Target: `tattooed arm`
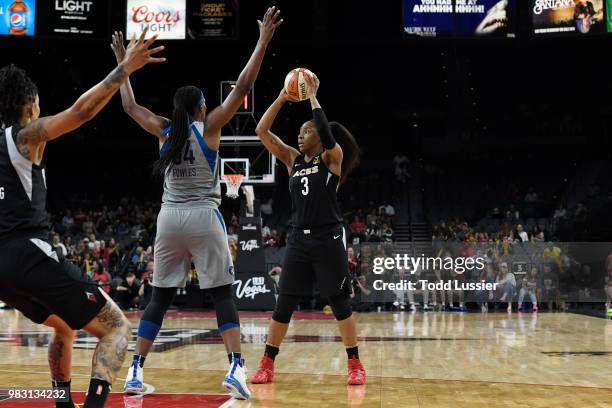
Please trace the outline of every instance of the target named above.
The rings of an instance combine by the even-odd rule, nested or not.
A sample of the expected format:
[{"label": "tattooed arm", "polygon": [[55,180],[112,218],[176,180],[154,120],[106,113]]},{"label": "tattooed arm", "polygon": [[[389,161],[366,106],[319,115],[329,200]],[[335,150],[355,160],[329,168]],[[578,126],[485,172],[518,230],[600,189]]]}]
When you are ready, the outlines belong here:
[{"label": "tattooed arm", "polygon": [[134,39],[129,44],[124,61],[120,64],[102,81],[86,92],[68,109],[58,114],[37,119],[21,129],[16,139],[18,149],[23,156],[34,161],[41,161],[40,149],[45,143],[77,128],[94,117],[108,102],[131,73],[151,62],[163,62],[166,58],[155,58],[151,56],[162,50],[164,46],[150,49],[157,36],[145,41],[145,35],[149,29],[145,29],[138,40]]},{"label": "tattooed arm", "polygon": [[290,172],[295,159],[300,153],[294,148],[286,144],[276,135],[270,131],[270,129],[278,113],[288,99],[286,92],[282,90],[278,97],[266,111],[260,121],[256,129],[256,132],[262,142],[269,152],[271,153],[282,162],[283,162]]}]

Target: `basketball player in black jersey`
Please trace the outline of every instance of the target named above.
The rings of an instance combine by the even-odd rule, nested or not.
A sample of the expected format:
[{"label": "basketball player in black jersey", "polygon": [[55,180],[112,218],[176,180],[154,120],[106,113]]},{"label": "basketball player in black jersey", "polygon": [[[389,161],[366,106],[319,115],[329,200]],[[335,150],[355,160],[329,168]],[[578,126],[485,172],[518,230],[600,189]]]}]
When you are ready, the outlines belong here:
[{"label": "basketball player in black jersey", "polygon": [[289,188],[292,202],[291,235],[289,239],[281,277],[279,295],[269,328],[265,353],[256,372],[250,379],[252,383],[268,383],[274,379],[274,360],[288,328],[291,316],[302,296],[311,294],[315,282],[322,296],[328,299],[338,323],[343,342],[348,356],[348,385],[365,385],[366,377],[365,371],[359,360],[356,329],[356,325],[349,302],[350,286],[349,268],[346,252],[346,236],[337,201],[337,189],[357,164],[359,157],[359,147],[348,130],[336,122],[329,123],[316,97],[319,86],[319,79],[314,74],[305,76],[314,119],[303,123],[298,136],[299,151],[287,145],[270,131],[271,126],[288,97],[284,90],[265,113],[256,130],[262,142],[270,152],[285,164],[290,175]]},{"label": "basketball player in black jersey", "polygon": [[[0,118],[2,125],[0,129],[0,300],[18,309],[33,322],[52,327],[54,332],[49,344],[48,356],[53,386],[70,390],[72,346],[78,329],[83,329],[100,339],[93,356],[91,380],[84,408],[103,407],[116,374],[123,362],[131,334],[129,323],[115,303],[91,280],[83,275],[78,267],[58,257],[48,242],[49,238],[48,216],[46,210],[46,183],[42,160],[46,143],[79,127],[92,118],[104,107],[130,74],[151,62],[161,62],[166,59],[151,57],[164,47],[150,48],[156,37],[145,42],[146,29],[138,40],[134,39],[129,45],[126,58],[101,82],[86,92],[69,108],[55,115],[39,118],[40,111],[37,87],[23,70],[11,65],[0,69]],[[70,397],[68,402],[56,402],[56,408],[72,408],[76,406]]]}]

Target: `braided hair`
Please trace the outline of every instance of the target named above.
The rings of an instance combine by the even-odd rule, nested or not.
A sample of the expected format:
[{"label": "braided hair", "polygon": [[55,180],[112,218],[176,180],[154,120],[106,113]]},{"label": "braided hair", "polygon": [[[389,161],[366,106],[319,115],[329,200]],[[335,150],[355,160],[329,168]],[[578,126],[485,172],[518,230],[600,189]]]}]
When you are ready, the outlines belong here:
[{"label": "braided hair", "polygon": [[163,176],[168,166],[175,162],[180,162],[185,144],[190,135],[190,116],[195,115],[203,100],[202,91],[194,86],[185,86],[177,89],[174,96],[174,107],[172,115],[170,132],[169,133],[169,144],[167,149],[153,165],[153,174],[157,176]]},{"label": "braided hair", "polygon": [[35,101],[38,91],[36,84],[29,78],[24,70],[12,64],[10,64],[0,69],[0,123],[7,127],[20,122],[24,106]]}]

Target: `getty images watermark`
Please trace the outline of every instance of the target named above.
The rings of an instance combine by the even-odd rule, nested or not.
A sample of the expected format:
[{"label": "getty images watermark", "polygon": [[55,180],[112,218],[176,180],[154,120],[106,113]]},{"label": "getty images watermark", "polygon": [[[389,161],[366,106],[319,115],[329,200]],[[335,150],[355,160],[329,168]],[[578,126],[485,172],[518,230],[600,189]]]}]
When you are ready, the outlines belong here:
[{"label": "getty images watermark", "polygon": [[[388,271],[406,271],[412,275],[419,274],[423,271],[441,271],[452,272],[457,275],[461,275],[469,271],[482,271],[485,267],[486,259],[481,257],[424,257],[412,257],[405,254],[397,254],[391,257],[374,257],[372,272],[377,275],[381,275]],[[428,279],[410,280],[402,279],[398,282],[386,282],[381,279],[373,281],[373,289],[379,291],[390,290],[394,291],[417,290],[436,290],[440,291],[447,290],[462,290],[469,291],[496,290],[498,284],[484,281],[476,282],[466,282],[458,277],[448,280],[437,280],[432,282]]]}]

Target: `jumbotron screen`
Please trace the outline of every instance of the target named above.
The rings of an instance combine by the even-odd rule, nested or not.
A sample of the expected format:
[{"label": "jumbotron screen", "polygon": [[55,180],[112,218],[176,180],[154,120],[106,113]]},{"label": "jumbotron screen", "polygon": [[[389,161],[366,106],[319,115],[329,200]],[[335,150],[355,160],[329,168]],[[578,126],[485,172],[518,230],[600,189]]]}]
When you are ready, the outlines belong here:
[{"label": "jumbotron screen", "polygon": [[[531,12],[533,28],[533,33],[537,35],[562,35],[579,36],[586,35],[601,34],[606,32],[606,26],[604,10],[604,0],[531,0]],[[610,29],[610,22],[606,23]]]},{"label": "jumbotron screen", "polygon": [[404,36],[440,37],[461,36],[481,36],[514,37],[515,33],[515,14],[514,10],[515,4],[514,0],[404,0]]}]

